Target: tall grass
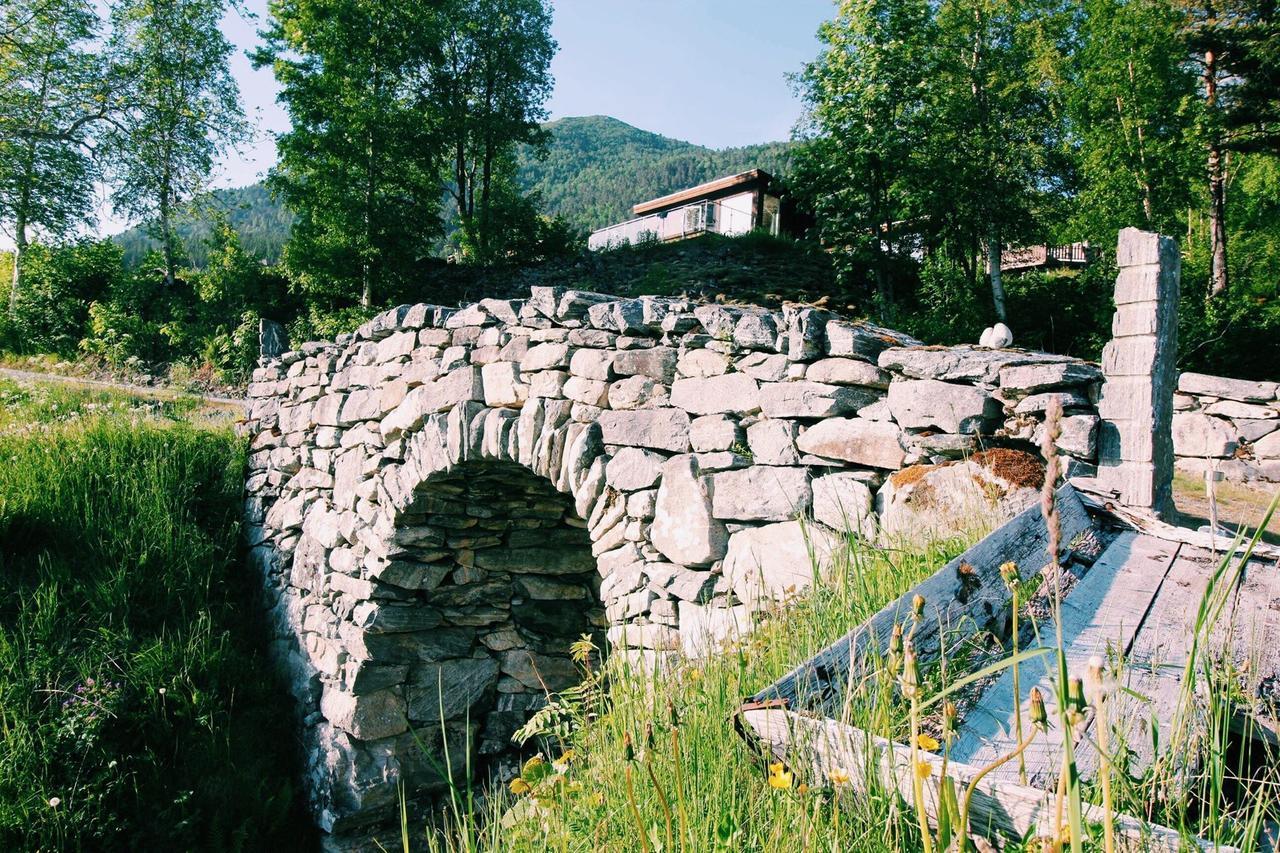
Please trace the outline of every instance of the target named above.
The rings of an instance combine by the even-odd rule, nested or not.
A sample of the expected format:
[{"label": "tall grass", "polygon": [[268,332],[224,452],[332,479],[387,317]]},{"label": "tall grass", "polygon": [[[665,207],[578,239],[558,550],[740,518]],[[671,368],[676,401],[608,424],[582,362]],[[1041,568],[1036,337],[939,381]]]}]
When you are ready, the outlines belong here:
[{"label": "tall grass", "polygon": [[308,836],[295,797],[290,719],[269,677],[251,598],[253,580],[239,568],[238,523],[243,465],[243,444],[227,430],[202,430],[180,422],[182,414],[108,395],[6,388],[0,424],[0,850],[158,850],[294,848]]},{"label": "tall grass", "polygon": [[[808,787],[748,749],[733,731],[732,717],[744,698],[775,680],[927,576],[970,543],[958,537],[919,548],[871,550],[853,543],[837,551],[825,583],[816,585],[769,613],[754,633],[704,661],[682,661],[658,672],[627,670],[614,666],[604,711],[567,740],[568,759],[561,760],[562,746],[550,747],[545,768],[535,773],[530,792],[516,796],[504,789],[488,791],[477,813],[447,810],[435,825],[412,830],[412,841],[440,851],[505,850],[641,850],[640,831],[630,809],[627,788],[628,767],[645,841],[651,851],[774,850],[888,851],[913,848],[920,835],[891,795],[854,796],[847,781],[828,790]],[[854,723],[903,736],[905,720],[889,702],[889,691],[871,690],[848,709]],[[626,762],[626,735],[634,741],[635,763]],[[667,844],[667,812],[671,812],[675,845]]]}]

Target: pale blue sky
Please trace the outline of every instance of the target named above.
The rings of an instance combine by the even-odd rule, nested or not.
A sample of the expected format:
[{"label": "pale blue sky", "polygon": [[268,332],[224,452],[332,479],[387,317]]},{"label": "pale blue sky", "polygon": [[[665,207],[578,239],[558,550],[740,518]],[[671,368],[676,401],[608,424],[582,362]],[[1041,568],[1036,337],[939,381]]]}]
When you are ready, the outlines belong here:
[{"label": "pale blue sky", "polygon": [[[556,87],[548,105],[553,117],[607,114],[646,130],[716,148],[787,139],[801,111],[786,76],[817,55],[817,26],[835,13],[833,0],[554,0],[553,36],[560,46],[552,66]],[[231,65],[249,115],[257,127],[256,140],[223,159],[213,180],[215,186],[241,186],[258,180],[275,162],[274,134],[288,128],[287,116],[275,100],[278,90],[270,69],[254,70],[243,53],[258,42],[257,32],[266,16],[267,0],[246,0],[244,7],[257,21],[232,12],[224,23],[224,31],[237,48]],[[126,226],[102,210],[101,230],[111,234]]]}]

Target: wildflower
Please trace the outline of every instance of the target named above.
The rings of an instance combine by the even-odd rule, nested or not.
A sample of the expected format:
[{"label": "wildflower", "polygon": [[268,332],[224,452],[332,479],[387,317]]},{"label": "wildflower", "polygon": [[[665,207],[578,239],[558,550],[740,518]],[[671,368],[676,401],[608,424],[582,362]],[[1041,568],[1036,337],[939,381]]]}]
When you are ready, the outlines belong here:
[{"label": "wildflower", "polygon": [[1108,691],[1104,671],[1104,663],[1102,658],[1096,655],[1089,658],[1084,681],[1085,695],[1091,705],[1098,709],[1106,698]]},{"label": "wildflower", "polygon": [[162,696],[166,695],[167,691],[167,689],[163,687],[161,687],[158,691],[158,695]]},{"label": "wildflower", "polygon": [[701,679],[703,675],[702,669],[698,668],[693,668],[688,671],[688,676],[691,681],[697,681]]},{"label": "wildflower", "polygon": [[919,733],[916,738],[916,745],[921,749],[928,751],[937,751],[941,745],[939,741],[929,735],[924,733]]},{"label": "wildflower", "polygon": [[57,808],[61,803],[61,799],[55,796],[49,799],[48,804],[51,808]]},{"label": "wildflower", "polygon": [[768,784],[775,789],[787,789],[791,788],[793,780],[793,774],[785,769],[783,763],[779,762],[769,764]]},{"label": "wildflower", "polygon": [[841,786],[849,784],[850,780],[849,774],[843,769],[838,768],[832,770],[829,775],[831,782],[837,786]]},{"label": "wildflower", "polygon": [[1030,694],[1030,719],[1032,724],[1041,728],[1042,731],[1047,731],[1048,725],[1048,718],[1043,696],[1038,687],[1032,687]]},{"label": "wildflower", "polygon": [[944,703],[942,718],[943,732],[944,740],[950,741],[955,737],[956,731],[956,723],[958,716],[958,709],[951,700]]},{"label": "wildflower", "polygon": [[1085,701],[1083,684],[1081,678],[1072,678],[1069,683],[1066,707],[1066,714],[1068,722],[1073,726],[1078,726],[1084,722],[1087,705]]},{"label": "wildflower", "polygon": [[926,601],[923,595],[918,593],[914,595],[912,602],[913,615],[918,619],[923,616]]},{"label": "wildflower", "polygon": [[920,688],[920,683],[915,653],[908,648],[903,655],[903,672],[900,680],[900,684],[903,696],[908,699],[916,698],[919,694]]},{"label": "wildflower", "polygon": [[1000,565],[999,572],[1007,587],[1013,590],[1018,584],[1020,580],[1020,575],[1019,568],[1015,562],[1008,561]]},{"label": "wildflower", "polygon": [[927,779],[932,775],[933,767],[930,762],[923,760],[916,760],[914,767],[916,777],[921,780]]},{"label": "wildflower", "polygon": [[810,789],[808,785],[802,782],[796,789],[797,793],[802,796],[808,793]]},{"label": "wildflower", "polygon": [[509,787],[513,794],[520,796],[528,794],[532,791],[532,787],[522,778],[518,777],[511,782]]}]

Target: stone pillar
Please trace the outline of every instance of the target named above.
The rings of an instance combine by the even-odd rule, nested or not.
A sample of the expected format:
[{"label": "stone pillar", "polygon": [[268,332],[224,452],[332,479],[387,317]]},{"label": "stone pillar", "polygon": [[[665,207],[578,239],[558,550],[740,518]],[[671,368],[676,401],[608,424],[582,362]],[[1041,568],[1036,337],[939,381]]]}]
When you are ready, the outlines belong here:
[{"label": "stone pillar", "polygon": [[1172,511],[1173,452],[1171,431],[1173,396],[1177,381],[1177,309],[1179,297],[1180,258],[1176,242],[1170,238],[1128,227],[1119,233],[1113,338],[1103,349],[1104,383],[1098,409],[1101,420],[1098,450],[1098,485],[1113,492],[1123,505],[1150,509],[1162,516]]},{"label": "stone pillar", "polygon": [[260,359],[267,360],[276,358],[289,349],[288,338],[285,328],[279,323],[265,318],[260,318],[259,334],[260,350]]}]

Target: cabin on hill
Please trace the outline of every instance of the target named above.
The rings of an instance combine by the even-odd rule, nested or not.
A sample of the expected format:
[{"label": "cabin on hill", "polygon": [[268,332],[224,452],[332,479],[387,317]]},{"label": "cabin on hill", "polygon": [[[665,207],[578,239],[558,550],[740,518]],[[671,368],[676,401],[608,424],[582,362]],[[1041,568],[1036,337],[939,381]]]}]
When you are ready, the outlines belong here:
[{"label": "cabin on hill", "polygon": [[775,235],[782,233],[782,203],[779,195],[773,192],[774,177],[758,168],[737,174],[720,178],[680,191],[634,205],[632,212],[635,218],[596,230],[589,236],[588,245],[591,251],[650,241],[668,242],[711,233],[737,237],[756,229]]}]

